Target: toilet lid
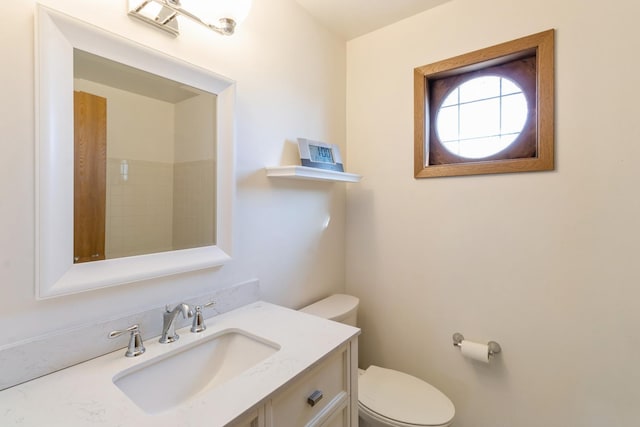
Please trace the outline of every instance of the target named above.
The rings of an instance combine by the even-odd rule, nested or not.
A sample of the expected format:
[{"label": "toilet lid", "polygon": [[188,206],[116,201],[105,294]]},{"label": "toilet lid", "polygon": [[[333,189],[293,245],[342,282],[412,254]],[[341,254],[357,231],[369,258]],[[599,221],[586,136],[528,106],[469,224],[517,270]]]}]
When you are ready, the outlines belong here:
[{"label": "toilet lid", "polygon": [[433,426],[444,425],[450,422],[453,418],[455,411],[454,405],[443,393],[429,384],[413,376],[393,370],[382,368],[372,365],[359,377],[358,390],[359,402],[372,411],[382,416],[402,423],[413,424],[420,426]]}]

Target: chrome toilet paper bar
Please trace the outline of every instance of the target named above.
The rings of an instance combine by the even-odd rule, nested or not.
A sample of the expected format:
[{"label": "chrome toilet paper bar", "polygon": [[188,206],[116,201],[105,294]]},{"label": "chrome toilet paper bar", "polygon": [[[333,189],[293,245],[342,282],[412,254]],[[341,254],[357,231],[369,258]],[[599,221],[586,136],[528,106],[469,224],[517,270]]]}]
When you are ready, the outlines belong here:
[{"label": "chrome toilet paper bar", "polygon": [[[501,347],[496,341],[490,341],[487,343],[489,356],[490,358],[496,354],[501,352]],[[462,343],[465,338],[461,333],[453,333],[453,345],[460,348]]]}]

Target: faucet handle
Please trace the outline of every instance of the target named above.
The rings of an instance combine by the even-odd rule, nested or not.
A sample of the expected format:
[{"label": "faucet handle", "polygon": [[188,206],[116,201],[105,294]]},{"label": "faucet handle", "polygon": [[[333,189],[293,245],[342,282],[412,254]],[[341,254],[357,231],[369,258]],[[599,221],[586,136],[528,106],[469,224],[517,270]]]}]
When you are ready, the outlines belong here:
[{"label": "faucet handle", "polygon": [[204,331],[206,327],[202,313],[202,309],[210,307],[215,305],[215,300],[207,303],[202,306],[196,306],[194,316],[193,323],[191,328],[191,332],[198,333]]},{"label": "faucet handle", "polygon": [[138,356],[144,353],[146,349],[145,349],[138,324],[135,324],[124,330],[114,330],[108,334],[108,338],[111,339],[118,337],[126,332],[130,332],[129,344],[127,350],[125,354],[126,357],[133,357]]}]

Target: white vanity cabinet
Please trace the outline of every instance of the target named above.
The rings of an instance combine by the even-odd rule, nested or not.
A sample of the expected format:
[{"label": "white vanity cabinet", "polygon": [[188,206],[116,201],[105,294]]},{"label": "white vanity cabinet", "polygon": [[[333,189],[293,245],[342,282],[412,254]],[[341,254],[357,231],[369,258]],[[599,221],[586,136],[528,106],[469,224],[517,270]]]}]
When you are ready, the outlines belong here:
[{"label": "white vanity cabinet", "polygon": [[352,340],[336,349],[281,388],[256,409],[231,424],[234,427],[357,427],[357,337]]},{"label": "white vanity cabinet", "polygon": [[[209,319],[206,331],[197,334],[191,333],[189,325],[179,330],[180,340],[164,345],[158,339],[146,340],[144,356],[126,358],[122,349],[1,391],[0,396],[0,427],[40,427],[45,426],[86,427],[90,425],[188,426],[233,427],[357,427],[357,387],[358,329],[353,327],[261,301],[257,301]],[[155,407],[150,407],[140,398],[148,398],[151,386],[164,391],[168,400]],[[136,375],[137,388],[125,389],[117,385],[126,377]],[[180,374],[182,370],[199,370],[193,381],[177,381],[192,377]],[[250,352],[268,351],[268,355],[257,363]],[[216,369],[206,369],[200,364],[204,360],[216,362]],[[189,391],[186,396],[168,391]]]}]

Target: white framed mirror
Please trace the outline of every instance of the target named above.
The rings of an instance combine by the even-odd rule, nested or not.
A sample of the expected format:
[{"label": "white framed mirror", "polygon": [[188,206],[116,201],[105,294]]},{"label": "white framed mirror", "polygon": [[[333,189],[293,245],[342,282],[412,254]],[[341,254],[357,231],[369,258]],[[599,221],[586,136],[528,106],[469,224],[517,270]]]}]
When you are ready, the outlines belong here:
[{"label": "white framed mirror", "polygon": [[[36,298],[41,299],[56,297],[201,269],[219,267],[231,259],[232,225],[234,194],[234,109],[235,85],[233,81],[209,71],[148,48],[54,10],[38,4],[36,17]],[[78,62],[79,55],[90,58],[104,71],[109,63],[175,83],[193,93],[210,95],[212,125],[209,130],[213,139],[207,161],[214,161],[211,188],[206,190],[206,198],[211,199],[205,214],[214,221],[206,227],[208,237],[197,243],[180,243],[181,250],[166,246],[134,252],[133,257],[121,251],[119,255],[96,257],[97,261],[79,262],[74,247],[74,177],[74,91],[78,86],[78,76],[74,76],[74,58]],[[136,160],[119,159],[121,178],[126,180]],[[110,134],[128,134],[116,126]],[[166,202],[190,205],[183,196],[180,202]],[[151,144],[159,139],[155,136],[150,136]]]}]

